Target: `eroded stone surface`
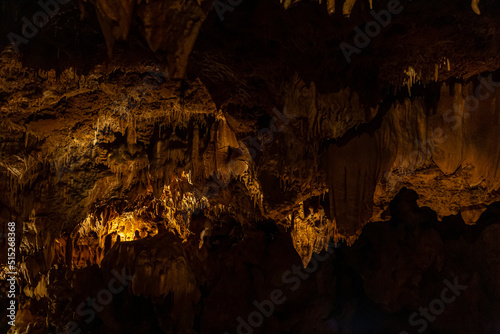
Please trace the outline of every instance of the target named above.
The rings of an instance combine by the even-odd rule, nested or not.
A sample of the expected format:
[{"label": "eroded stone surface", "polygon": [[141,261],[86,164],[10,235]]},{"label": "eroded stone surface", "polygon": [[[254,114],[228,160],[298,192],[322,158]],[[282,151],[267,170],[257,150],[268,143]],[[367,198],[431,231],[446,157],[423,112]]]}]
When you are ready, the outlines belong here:
[{"label": "eroded stone surface", "polygon": [[[497,330],[493,317],[498,311],[496,203],[499,189],[498,93],[497,11],[491,1],[473,2],[474,12],[487,7],[480,17],[450,1],[422,4],[404,3],[405,11],[347,63],[338,46],[342,40],[352,43],[354,27],[367,21],[368,3],[327,1],[327,6],[295,1],[242,3],[226,13],[221,23],[210,1],[105,1],[82,2],[63,8],[40,35],[15,54],[10,46],[3,49],[0,61],[0,185],[0,217],[18,223],[20,307],[17,314],[19,333],[30,327],[30,334],[60,328],[73,318],[86,330],[114,332],[214,332],[235,329],[238,317],[252,313],[252,299],[264,300],[276,287],[287,291],[287,304],[276,308],[276,316],[259,328],[264,332],[355,332],[367,308],[376,314],[380,332],[399,332],[409,324],[396,314],[425,305],[439,292],[441,280],[459,277],[470,286],[463,299],[433,325],[436,330],[464,332]],[[106,288],[113,268],[133,276],[129,286],[91,324],[63,308],[76,309],[80,302]],[[315,263],[314,253],[327,251],[331,241],[348,244],[327,259],[309,279],[300,279],[301,290],[289,289],[294,280],[282,275]],[[467,305],[477,305],[487,310],[483,315],[475,308],[467,324],[458,326]],[[407,188],[416,192],[411,199],[398,200],[397,193],[408,194]],[[377,10],[384,9],[385,2],[368,2]],[[21,9],[25,5],[8,2],[9,7]],[[397,321],[389,320],[384,312],[391,312]],[[74,38],[87,48],[71,44]]]}]

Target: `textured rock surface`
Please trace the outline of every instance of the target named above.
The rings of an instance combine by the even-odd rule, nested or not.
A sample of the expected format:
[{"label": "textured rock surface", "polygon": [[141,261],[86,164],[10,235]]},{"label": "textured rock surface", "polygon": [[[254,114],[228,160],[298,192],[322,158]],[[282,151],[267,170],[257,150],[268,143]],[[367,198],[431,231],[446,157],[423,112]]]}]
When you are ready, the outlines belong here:
[{"label": "textured rock surface", "polygon": [[[3,41],[0,59],[0,188],[0,233],[7,233],[5,221],[17,222],[19,306],[16,325],[9,333],[44,333],[62,330],[68,321],[75,321],[85,333],[194,333],[236,332],[239,317],[246,319],[255,309],[253,302],[268,299],[274,289],[283,289],[286,300],[254,331],[305,333],[397,333],[411,329],[407,317],[439,296],[445,279],[459,279],[468,289],[428,327],[437,332],[494,333],[499,330],[500,270],[498,265],[500,164],[498,132],[500,126],[498,37],[499,5],[492,1],[470,2],[442,1],[401,2],[404,10],[346,62],[340,42],[353,44],[357,29],[373,19],[368,10],[384,11],[389,2],[333,1],[263,1],[232,3],[222,22],[212,1],[72,1],[61,9],[34,38],[13,48]],[[1,33],[22,32],[22,15],[29,17],[41,9],[28,1],[5,1]],[[116,272],[130,274],[130,282],[90,319],[78,306],[106,291]],[[6,271],[6,241],[0,240],[2,279]],[[331,240],[337,247],[332,255],[326,256]],[[326,258],[319,265],[314,252]]]}]

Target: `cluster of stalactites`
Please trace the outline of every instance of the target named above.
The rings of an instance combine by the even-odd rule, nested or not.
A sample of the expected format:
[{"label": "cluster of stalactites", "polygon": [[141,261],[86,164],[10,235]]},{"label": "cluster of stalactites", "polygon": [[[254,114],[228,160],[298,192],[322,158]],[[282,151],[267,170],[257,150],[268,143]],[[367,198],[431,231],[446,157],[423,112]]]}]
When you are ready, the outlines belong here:
[{"label": "cluster of stalactites", "polygon": [[[349,17],[351,13],[356,2],[356,0],[345,0],[342,6],[342,11],[344,16]],[[335,0],[326,0],[327,9],[329,14],[335,13],[335,4],[336,6]],[[478,15],[482,14],[481,13],[478,5],[480,0],[471,0],[471,6],[474,12]],[[286,9],[292,5],[296,3],[300,2],[300,0],[281,0],[281,2]],[[373,7],[373,0],[368,0],[370,8],[371,10]],[[324,1],[322,0],[318,0],[320,4]]]},{"label": "cluster of stalactites", "polygon": [[[352,10],[356,1],[357,0],[346,0],[343,5],[343,14],[347,17],[349,17]],[[327,8],[329,14],[333,14],[335,11],[335,4],[336,6],[335,0],[326,0]],[[292,5],[299,2],[301,0],[281,0],[281,1],[286,9]],[[372,1],[374,0],[369,0],[370,8],[371,10],[372,6]],[[322,1],[323,0],[318,0],[321,5]]]}]

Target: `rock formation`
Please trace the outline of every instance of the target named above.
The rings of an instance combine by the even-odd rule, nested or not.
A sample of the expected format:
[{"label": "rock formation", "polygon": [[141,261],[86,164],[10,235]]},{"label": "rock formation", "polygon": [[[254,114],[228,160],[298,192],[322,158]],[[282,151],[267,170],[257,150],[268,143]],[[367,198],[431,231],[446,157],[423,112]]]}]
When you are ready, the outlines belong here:
[{"label": "rock formation", "polygon": [[[0,229],[1,296],[8,293],[8,222],[16,222],[16,327],[0,321],[0,329],[14,333],[102,333],[210,333],[251,331],[266,333],[409,333],[422,328],[439,333],[498,333],[500,326],[499,208],[500,194],[500,107],[499,6],[494,0],[472,1],[272,1],[88,0],[35,2],[6,0],[2,8],[0,79]],[[468,287],[444,311],[416,326],[407,319],[441,295],[442,289],[455,280]],[[4,311],[10,302],[5,298],[0,303]],[[263,320],[251,316],[258,309]]]}]

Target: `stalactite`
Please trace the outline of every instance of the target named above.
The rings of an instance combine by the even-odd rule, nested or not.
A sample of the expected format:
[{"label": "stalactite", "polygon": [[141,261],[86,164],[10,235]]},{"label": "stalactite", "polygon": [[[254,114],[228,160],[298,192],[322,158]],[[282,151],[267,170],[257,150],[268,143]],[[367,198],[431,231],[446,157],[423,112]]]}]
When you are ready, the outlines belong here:
[{"label": "stalactite", "polygon": [[335,13],[335,0],[327,0],[327,10],[329,14],[331,14]]},{"label": "stalactite", "polygon": [[480,1],[481,0],[472,0],[471,2],[471,6],[473,10],[477,15],[481,15],[481,12],[478,6],[478,5]]},{"label": "stalactite", "polygon": [[343,7],[343,12],[344,16],[349,17],[351,13],[353,8],[356,1],[357,0],[345,0]]}]

